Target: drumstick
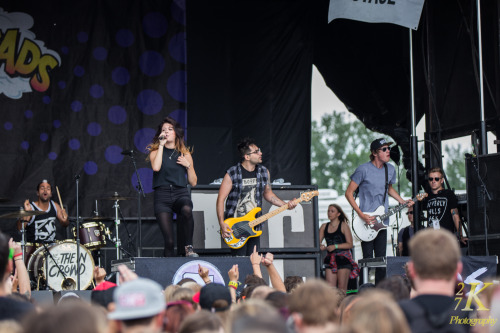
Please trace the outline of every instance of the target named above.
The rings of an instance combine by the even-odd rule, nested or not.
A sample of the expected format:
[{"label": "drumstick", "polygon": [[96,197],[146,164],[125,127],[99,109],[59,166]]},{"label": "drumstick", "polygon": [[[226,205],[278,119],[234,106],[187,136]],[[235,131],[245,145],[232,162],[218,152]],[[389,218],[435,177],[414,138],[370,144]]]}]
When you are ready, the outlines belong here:
[{"label": "drumstick", "polygon": [[58,194],[59,202],[62,210],[63,209],[64,209],[61,198],[59,190],[57,186],[56,185],[57,196]]}]

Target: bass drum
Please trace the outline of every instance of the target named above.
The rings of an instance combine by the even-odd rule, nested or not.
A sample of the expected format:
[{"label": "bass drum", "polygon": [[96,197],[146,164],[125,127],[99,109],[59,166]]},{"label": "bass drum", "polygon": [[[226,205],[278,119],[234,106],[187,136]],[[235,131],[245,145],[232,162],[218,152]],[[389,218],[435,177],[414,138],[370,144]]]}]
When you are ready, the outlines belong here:
[{"label": "bass drum", "polygon": [[[46,248],[42,246],[37,249],[30,258],[28,265],[28,271],[30,278],[35,284],[37,290],[39,290],[41,283],[44,282],[54,291],[68,290],[77,290],[77,245],[75,241],[71,240],[66,240],[55,244],[47,245]],[[78,245],[80,249],[80,286],[82,290],[88,289],[93,279],[94,261],[90,252],[83,245]]]}]

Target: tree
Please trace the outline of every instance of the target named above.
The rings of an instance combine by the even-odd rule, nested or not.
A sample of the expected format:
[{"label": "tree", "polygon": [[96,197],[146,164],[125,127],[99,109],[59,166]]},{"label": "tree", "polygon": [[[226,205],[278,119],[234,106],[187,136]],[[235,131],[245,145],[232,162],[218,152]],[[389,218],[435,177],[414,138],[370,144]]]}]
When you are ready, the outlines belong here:
[{"label": "tree", "polygon": [[455,146],[445,146],[445,150],[446,162],[444,169],[447,178],[451,188],[457,190],[462,190],[466,189],[465,166],[465,159],[464,157],[465,151],[459,143]]},{"label": "tree", "polygon": [[[319,125],[317,121],[312,121],[311,160],[311,169],[312,183],[318,185],[319,188],[330,188],[336,190],[340,195],[344,193],[350,180],[350,176],[359,165],[369,161],[369,145],[375,139],[386,135],[368,130],[363,123],[357,119],[346,121],[344,113],[333,111],[333,114],[323,114]],[[465,174],[464,151],[460,145],[455,146],[445,145],[444,149],[446,158],[444,169],[451,187],[455,189],[465,189]],[[406,178],[406,171],[402,165],[396,166],[397,183],[393,185],[400,195],[407,198],[412,196],[411,182]],[[423,145],[419,145],[419,151],[423,151]]]},{"label": "tree", "polygon": [[369,144],[375,139],[381,135],[367,129],[360,120],[346,121],[344,113],[333,111],[333,114],[324,114],[319,125],[315,120],[312,124],[311,170],[312,184],[317,184],[319,188],[331,188],[336,190],[340,194],[344,192],[347,187],[349,181],[349,177],[354,171],[357,166],[369,160]]}]

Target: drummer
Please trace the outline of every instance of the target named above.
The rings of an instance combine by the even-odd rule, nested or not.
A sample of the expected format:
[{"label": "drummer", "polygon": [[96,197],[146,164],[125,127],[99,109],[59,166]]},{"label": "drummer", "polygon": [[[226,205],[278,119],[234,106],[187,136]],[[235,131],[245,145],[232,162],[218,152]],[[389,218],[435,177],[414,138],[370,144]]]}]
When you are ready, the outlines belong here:
[{"label": "drummer", "polygon": [[[61,225],[65,227],[69,225],[68,215],[65,209],[63,208],[57,203],[51,200],[52,196],[52,188],[50,183],[45,179],[37,185],[37,192],[38,200],[30,203],[28,198],[24,203],[24,209],[27,211],[42,211],[46,212],[45,214],[25,217],[22,219],[25,223],[26,237],[26,241],[32,243],[53,243],[56,239],[56,224],[55,220],[57,219]],[[21,224],[18,222],[18,228],[21,229]]]}]

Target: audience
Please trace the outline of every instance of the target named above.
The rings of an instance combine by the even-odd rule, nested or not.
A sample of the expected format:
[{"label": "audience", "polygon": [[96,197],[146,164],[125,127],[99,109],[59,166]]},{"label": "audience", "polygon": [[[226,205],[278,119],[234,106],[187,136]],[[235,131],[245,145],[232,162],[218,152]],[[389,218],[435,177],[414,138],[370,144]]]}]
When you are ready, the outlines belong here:
[{"label": "audience", "polygon": [[[108,318],[114,320],[121,333],[138,332],[161,332],[163,328],[164,317],[165,313],[165,300],[162,294],[162,287],[157,283],[151,280],[143,278],[137,278],[126,282],[115,289],[113,297],[115,306],[115,311],[108,313]],[[128,275],[124,275],[124,279],[128,279]]]},{"label": "audience", "polygon": [[[94,272],[96,286],[91,295],[91,303],[71,292],[67,293],[54,305],[34,311],[35,307],[29,303],[25,282],[13,289],[10,285],[15,256],[20,250],[0,232],[0,332],[25,333],[63,332],[82,333],[116,333],[157,332],[178,333],[365,333],[468,332],[479,333],[500,332],[497,325],[489,327],[478,325],[474,327],[459,320],[472,318],[476,320],[497,319],[500,312],[500,289],[493,286],[477,296],[489,310],[471,313],[455,307],[456,276],[461,270],[460,252],[455,238],[447,230],[422,230],[409,242],[410,260],[406,267],[406,276],[390,276],[376,285],[363,283],[356,294],[347,296],[342,290],[330,286],[323,280],[289,276],[283,280],[274,266],[272,254],[261,255],[255,251],[249,258],[254,272],[245,278],[241,295],[237,291],[240,284],[238,266],[233,264],[227,275],[232,284],[224,285],[210,281],[207,269],[199,265],[199,273],[205,285],[201,286],[192,279],[185,279],[176,285],[170,285],[164,288],[154,281],[139,277],[124,265],[118,266],[120,286],[105,280],[105,271],[98,267]],[[263,279],[260,269],[261,265],[267,268],[270,284]],[[410,289],[415,297],[410,299]],[[19,273],[24,274],[21,266]]]}]

